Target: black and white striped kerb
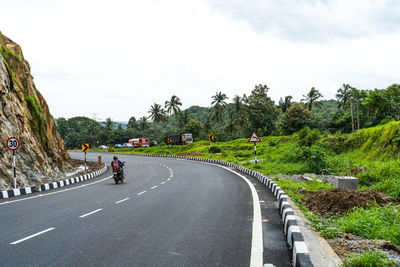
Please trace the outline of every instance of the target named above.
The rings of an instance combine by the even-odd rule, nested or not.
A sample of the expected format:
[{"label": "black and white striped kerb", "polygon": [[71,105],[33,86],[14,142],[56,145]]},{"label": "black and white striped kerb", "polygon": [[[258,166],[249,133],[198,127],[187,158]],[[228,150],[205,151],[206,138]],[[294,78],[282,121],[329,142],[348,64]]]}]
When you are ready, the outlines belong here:
[{"label": "black and white striped kerb", "polygon": [[239,165],[223,161],[211,159],[203,158],[179,156],[150,154],[134,154],[140,156],[163,157],[185,159],[225,165],[240,171],[245,174],[252,176],[257,179],[269,189],[271,190],[277,201],[278,210],[282,216],[282,221],[284,225],[284,232],[287,238],[288,247],[292,250],[292,256],[293,266],[298,267],[312,267],[313,265],[306,245],[304,241],[304,237],[297,223],[297,218],[293,209],[288,201],[288,197],[278,184],[258,172],[250,170]]},{"label": "black and white striped kerb", "polygon": [[43,184],[40,186],[39,191],[44,191],[48,190],[63,187],[72,184],[77,183],[94,178],[102,174],[107,170],[107,166],[104,166],[102,169],[88,174],[82,175],[78,177],[71,178],[56,182],[49,183]]},{"label": "black and white striped kerb", "polygon": [[15,189],[5,190],[0,192],[0,199],[4,199],[17,196],[23,195],[30,194],[35,191],[35,188],[33,187],[25,187],[23,188],[19,188]]},{"label": "black and white striped kerb", "polygon": [[102,174],[107,170],[107,166],[106,166],[100,170],[81,176],[73,178],[71,178],[61,181],[43,184],[36,191],[35,187],[27,187],[2,191],[0,193],[0,199],[4,199],[17,196],[29,194],[38,191],[43,191],[62,187],[71,184],[94,178]]}]

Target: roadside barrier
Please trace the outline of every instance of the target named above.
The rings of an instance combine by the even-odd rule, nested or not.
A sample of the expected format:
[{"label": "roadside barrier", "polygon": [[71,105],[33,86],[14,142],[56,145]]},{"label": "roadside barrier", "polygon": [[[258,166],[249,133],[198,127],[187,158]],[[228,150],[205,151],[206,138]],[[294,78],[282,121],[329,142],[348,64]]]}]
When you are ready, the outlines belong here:
[{"label": "roadside barrier", "polygon": [[104,166],[103,168],[97,171],[87,174],[72,178],[70,178],[60,181],[49,183],[43,184],[42,183],[38,189],[34,187],[27,187],[15,189],[1,191],[0,194],[0,199],[6,199],[12,197],[29,194],[40,191],[44,191],[57,188],[63,187],[72,184],[80,182],[91,179],[98,176],[102,174],[107,170],[107,166]]},{"label": "roadside barrier", "polygon": [[253,177],[257,179],[272,192],[277,202],[278,209],[281,215],[287,243],[292,252],[292,256],[293,266],[298,267],[307,267],[314,266],[311,260],[308,249],[304,241],[304,237],[297,223],[297,217],[291,205],[288,201],[288,197],[278,184],[260,173],[246,168],[239,165],[224,161],[211,159],[192,157],[168,155],[146,154],[132,154],[136,156],[159,157],[176,158],[190,160],[212,163],[228,166],[245,174]]}]

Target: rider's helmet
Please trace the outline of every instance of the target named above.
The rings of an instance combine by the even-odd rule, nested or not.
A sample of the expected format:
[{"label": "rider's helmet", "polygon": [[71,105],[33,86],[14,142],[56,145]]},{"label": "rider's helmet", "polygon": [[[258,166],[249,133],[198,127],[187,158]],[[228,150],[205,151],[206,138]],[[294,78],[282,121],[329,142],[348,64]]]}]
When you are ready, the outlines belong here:
[{"label": "rider's helmet", "polygon": [[118,160],[118,157],[116,156],[113,157],[114,160]]}]

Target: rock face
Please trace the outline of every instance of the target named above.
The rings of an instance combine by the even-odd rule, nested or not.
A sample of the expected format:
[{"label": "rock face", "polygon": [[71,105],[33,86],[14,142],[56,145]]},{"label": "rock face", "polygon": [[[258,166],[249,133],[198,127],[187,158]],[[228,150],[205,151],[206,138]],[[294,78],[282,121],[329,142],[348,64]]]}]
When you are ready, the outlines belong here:
[{"label": "rock face", "polygon": [[30,186],[38,185],[41,181],[48,181],[53,179],[51,178],[61,177],[64,172],[72,169],[71,162],[64,141],[56,130],[56,125],[44,98],[36,88],[31,75],[29,63],[24,58],[20,46],[9,39],[0,33],[0,151],[1,155],[0,160],[0,190],[13,187],[12,152],[7,149],[6,142],[9,137],[17,137],[20,141],[20,146],[16,152],[17,187]]}]

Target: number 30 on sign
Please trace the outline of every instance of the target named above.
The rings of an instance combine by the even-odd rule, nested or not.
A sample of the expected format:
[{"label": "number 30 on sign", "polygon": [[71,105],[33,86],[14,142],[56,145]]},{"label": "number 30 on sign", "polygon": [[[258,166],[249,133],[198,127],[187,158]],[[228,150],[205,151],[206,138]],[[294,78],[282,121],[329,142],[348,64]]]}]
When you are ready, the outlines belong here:
[{"label": "number 30 on sign", "polygon": [[19,140],[15,137],[12,137],[7,140],[7,148],[11,150],[17,150],[20,144]]}]

